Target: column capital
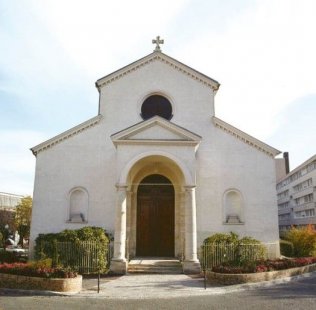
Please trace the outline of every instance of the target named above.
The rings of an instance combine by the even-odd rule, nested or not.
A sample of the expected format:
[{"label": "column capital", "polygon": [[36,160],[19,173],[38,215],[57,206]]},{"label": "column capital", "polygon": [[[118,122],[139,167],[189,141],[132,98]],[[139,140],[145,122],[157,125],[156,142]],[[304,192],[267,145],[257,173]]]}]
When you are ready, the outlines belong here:
[{"label": "column capital", "polygon": [[185,191],[188,192],[192,191],[196,189],[196,185],[185,185],[184,188]]}]

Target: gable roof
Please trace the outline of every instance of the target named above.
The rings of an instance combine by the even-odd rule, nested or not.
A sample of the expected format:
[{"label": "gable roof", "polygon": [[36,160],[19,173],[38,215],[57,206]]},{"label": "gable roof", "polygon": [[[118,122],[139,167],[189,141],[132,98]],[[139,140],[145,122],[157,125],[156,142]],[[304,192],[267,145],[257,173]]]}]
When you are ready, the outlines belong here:
[{"label": "gable roof", "polygon": [[30,149],[35,156],[40,152],[49,148],[81,132],[98,124],[102,117],[102,115],[98,115],[94,117],[70,129],[34,147]]},{"label": "gable roof", "polygon": [[251,146],[265,153],[271,157],[275,157],[282,152],[278,150],[255,138],[249,135],[233,126],[214,116],[213,115],[212,119],[215,126],[238,139]]},{"label": "gable roof", "polygon": [[[119,144],[140,144],[138,143],[147,144],[173,144],[198,145],[202,139],[202,137],[198,135],[159,116],[154,116],[154,117],[136,124],[111,135],[111,139],[115,146]],[[157,132],[158,127],[163,128],[161,136],[157,135],[154,137],[151,136],[147,137],[143,133],[144,133],[154,127]]]},{"label": "gable roof", "polygon": [[192,68],[165,54],[161,52],[156,51],[114,72],[96,81],[96,86],[100,92],[102,86],[109,84],[125,76],[130,73],[139,69],[155,61],[159,61],[164,63],[168,65],[176,70],[205,85],[213,89],[214,92],[216,92],[220,86],[219,82]]}]

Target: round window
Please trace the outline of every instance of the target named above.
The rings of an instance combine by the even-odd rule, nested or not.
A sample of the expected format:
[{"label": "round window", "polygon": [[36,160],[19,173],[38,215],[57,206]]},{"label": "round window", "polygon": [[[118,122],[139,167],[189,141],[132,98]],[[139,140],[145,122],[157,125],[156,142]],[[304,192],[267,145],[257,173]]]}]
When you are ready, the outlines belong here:
[{"label": "round window", "polygon": [[171,104],[168,99],[162,96],[158,95],[153,95],[149,97],[143,102],[141,109],[141,115],[144,120],[146,120],[152,117],[157,115],[166,119],[169,120],[172,118],[172,108]]}]

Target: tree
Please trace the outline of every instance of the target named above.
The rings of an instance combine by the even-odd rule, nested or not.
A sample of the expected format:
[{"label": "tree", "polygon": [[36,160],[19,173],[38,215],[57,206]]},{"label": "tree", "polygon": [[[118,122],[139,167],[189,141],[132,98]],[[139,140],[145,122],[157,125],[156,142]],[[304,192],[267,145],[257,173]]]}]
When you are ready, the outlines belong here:
[{"label": "tree", "polygon": [[16,206],[15,223],[16,227],[20,235],[20,241],[22,244],[24,238],[28,239],[30,234],[31,215],[32,211],[32,198],[29,196],[22,198],[20,204]]}]

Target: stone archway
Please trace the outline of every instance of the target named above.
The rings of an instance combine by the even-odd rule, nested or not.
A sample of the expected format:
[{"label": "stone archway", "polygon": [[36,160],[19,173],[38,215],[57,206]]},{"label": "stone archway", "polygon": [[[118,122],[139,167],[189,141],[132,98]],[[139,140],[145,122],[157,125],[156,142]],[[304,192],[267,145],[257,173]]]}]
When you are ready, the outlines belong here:
[{"label": "stone archway", "polygon": [[199,262],[197,258],[196,219],[195,187],[191,173],[184,163],[175,156],[165,152],[159,151],[141,153],[130,161],[122,168],[117,189],[116,216],[114,239],[114,254],[111,263],[111,270],[118,273],[126,273],[128,262],[126,258],[131,258],[136,256],[137,242],[136,230],[137,226],[137,193],[143,179],[150,175],[157,174],[161,175],[169,179],[174,188],[174,252],[173,257],[184,257],[183,266],[184,273],[199,272],[200,268]]}]

